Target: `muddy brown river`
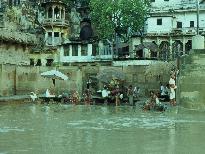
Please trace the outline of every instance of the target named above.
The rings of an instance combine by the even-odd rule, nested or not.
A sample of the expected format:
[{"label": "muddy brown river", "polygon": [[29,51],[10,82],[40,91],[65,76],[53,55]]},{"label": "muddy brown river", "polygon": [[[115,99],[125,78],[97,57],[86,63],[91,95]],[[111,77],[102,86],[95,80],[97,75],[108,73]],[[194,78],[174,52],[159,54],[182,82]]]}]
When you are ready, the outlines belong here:
[{"label": "muddy brown river", "polygon": [[144,112],[139,107],[123,106],[119,107],[109,106],[99,106],[69,105],[53,104],[49,105],[37,104],[0,104],[0,154],[200,154],[204,154],[205,138],[204,132],[205,130],[205,111],[189,110],[179,106],[168,109],[165,113],[156,112]]}]

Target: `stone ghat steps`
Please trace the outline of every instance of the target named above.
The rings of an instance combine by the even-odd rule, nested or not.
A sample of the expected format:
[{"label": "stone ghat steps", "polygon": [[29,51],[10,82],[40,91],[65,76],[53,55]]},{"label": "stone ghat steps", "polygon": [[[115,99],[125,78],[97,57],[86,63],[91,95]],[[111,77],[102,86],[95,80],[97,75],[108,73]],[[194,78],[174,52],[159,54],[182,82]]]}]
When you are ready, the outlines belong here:
[{"label": "stone ghat steps", "polygon": [[0,96],[0,103],[5,103],[9,102],[10,104],[10,102],[15,103],[24,103],[26,101],[30,100],[30,95],[15,95],[11,96]]},{"label": "stone ghat steps", "polygon": [[180,67],[181,65],[180,74],[178,80],[178,89],[180,102],[183,107],[194,109],[205,109],[205,83],[205,50],[195,50],[197,51],[193,51],[189,56],[186,56],[181,59],[181,62]]}]

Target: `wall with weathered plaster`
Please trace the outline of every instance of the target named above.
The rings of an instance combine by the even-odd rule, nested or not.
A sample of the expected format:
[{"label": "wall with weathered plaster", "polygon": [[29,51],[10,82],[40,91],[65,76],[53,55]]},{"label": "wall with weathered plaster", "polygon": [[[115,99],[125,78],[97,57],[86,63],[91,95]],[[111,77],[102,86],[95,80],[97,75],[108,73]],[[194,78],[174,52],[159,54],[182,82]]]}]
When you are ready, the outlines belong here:
[{"label": "wall with weathered plaster", "polygon": [[1,96],[5,96],[13,94],[15,94],[15,90],[16,88],[15,84],[16,78],[15,73],[16,75],[15,68],[16,68],[15,65],[1,65],[1,73],[0,71],[1,83],[0,81],[1,85],[0,92],[1,92],[0,94]]},{"label": "wall with weathered plaster", "polygon": [[9,43],[10,44],[4,43],[0,43],[0,64],[6,64],[6,63],[10,64],[25,65],[29,65],[30,61],[28,53],[28,48],[26,46],[17,44],[13,43],[15,44]]},{"label": "wall with weathered plaster", "polygon": [[179,87],[178,92],[178,96],[179,102],[182,106],[193,109],[205,109],[205,94],[204,96],[205,88],[205,51],[204,49],[202,50],[196,50],[192,51],[190,55],[186,56],[181,59],[181,65],[180,63],[181,68],[180,71],[180,75],[178,79],[178,83]]},{"label": "wall with weathered plaster", "polygon": [[[98,73],[106,69],[110,69],[114,68],[110,66],[98,66],[100,65],[93,66],[89,64],[82,66],[63,66],[59,67],[29,66],[2,65],[1,64],[0,71],[0,84],[1,88],[0,91],[0,95],[7,96],[17,94],[28,94],[32,91],[41,94],[45,92],[47,88],[51,88],[53,92],[61,94],[63,92],[70,92],[73,90],[77,90],[80,94],[80,96],[86,87],[86,83],[90,77],[93,82],[93,90],[100,90],[97,88],[101,88],[99,83],[95,81],[95,77],[96,77]],[[116,67],[113,67],[117,70],[124,72],[126,79],[124,86],[130,86],[128,85],[139,86],[141,89],[141,96],[148,95],[149,90],[159,90],[160,80],[156,76],[150,77],[145,76],[145,72],[146,66],[120,66]],[[54,86],[51,79],[43,78],[45,77],[40,76],[40,73],[47,71],[52,69],[58,69],[70,78],[66,81],[60,80],[56,80],[54,88]],[[163,76],[165,77],[161,77],[161,81],[165,83],[168,81],[167,75]]]},{"label": "wall with weathered plaster", "polygon": [[[53,67],[45,67],[41,66],[35,67],[30,66],[27,66],[23,67],[17,67],[17,94],[24,94],[33,91],[37,93],[44,93],[48,87],[52,91],[56,93],[62,94],[62,92],[69,92],[73,90],[77,90],[80,92],[82,91],[81,88],[82,77],[81,72],[82,71],[78,70],[78,67],[66,67],[68,68],[63,67],[59,68]],[[67,75],[69,78],[69,79],[65,81],[63,80],[55,80],[55,87],[52,81],[52,79],[45,78],[40,75],[40,73],[50,70],[53,70],[51,69],[56,69]]]}]

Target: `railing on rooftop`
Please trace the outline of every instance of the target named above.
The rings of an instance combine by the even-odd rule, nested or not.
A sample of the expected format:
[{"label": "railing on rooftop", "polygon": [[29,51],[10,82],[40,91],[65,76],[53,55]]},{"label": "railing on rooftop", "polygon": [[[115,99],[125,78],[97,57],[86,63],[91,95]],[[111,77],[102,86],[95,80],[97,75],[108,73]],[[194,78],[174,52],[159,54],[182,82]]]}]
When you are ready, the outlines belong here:
[{"label": "railing on rooftop", "polygon": [[64,19],[54,19],[50,18],[48,19],[44,19],[43,22],[44,25],[48,25],[53,24],[51,25],[56,25],[69,26],[69,21]]}]

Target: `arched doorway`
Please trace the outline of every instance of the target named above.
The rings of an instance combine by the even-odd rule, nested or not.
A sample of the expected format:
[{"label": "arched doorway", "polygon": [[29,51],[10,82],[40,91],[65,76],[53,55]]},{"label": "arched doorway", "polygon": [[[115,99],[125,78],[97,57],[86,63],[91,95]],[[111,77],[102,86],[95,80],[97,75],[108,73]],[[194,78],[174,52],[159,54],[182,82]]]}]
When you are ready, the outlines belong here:
[{"label": "arched doorway", "polygon": [[179,40],[175,40],[173,44],[172,45],[172,51],[171,55],[172,59],[174,59],[179,55],[180,55],[181,52],[183,52],[183,43]]},{"label": "arched doorway", "polygon": [[186,44],[185,45],[185,54],[189,54],[189,52],[192,48],[192,40],[188,40]]},{"label": "arched doorway", "polygon": [[153,41],[151,42],[155,45],[155,49],[156,47],[157,49],[151,50],[150,49],[151,53],[151,58],[158,58],[158,51],[158,46],[155,41]]},{"label": "arched doorway", "polygon": [[168,60],[170,55],[169,42],[167,41],[162,41],[160,45],[159,46],[160,51],[159,54],[159,58],[166,61]]},{"label": "arched doorway", "polygon": [[58,7],[56,6],[54,10],[54,19],[59,19],[60,17],[60,11]]}]

